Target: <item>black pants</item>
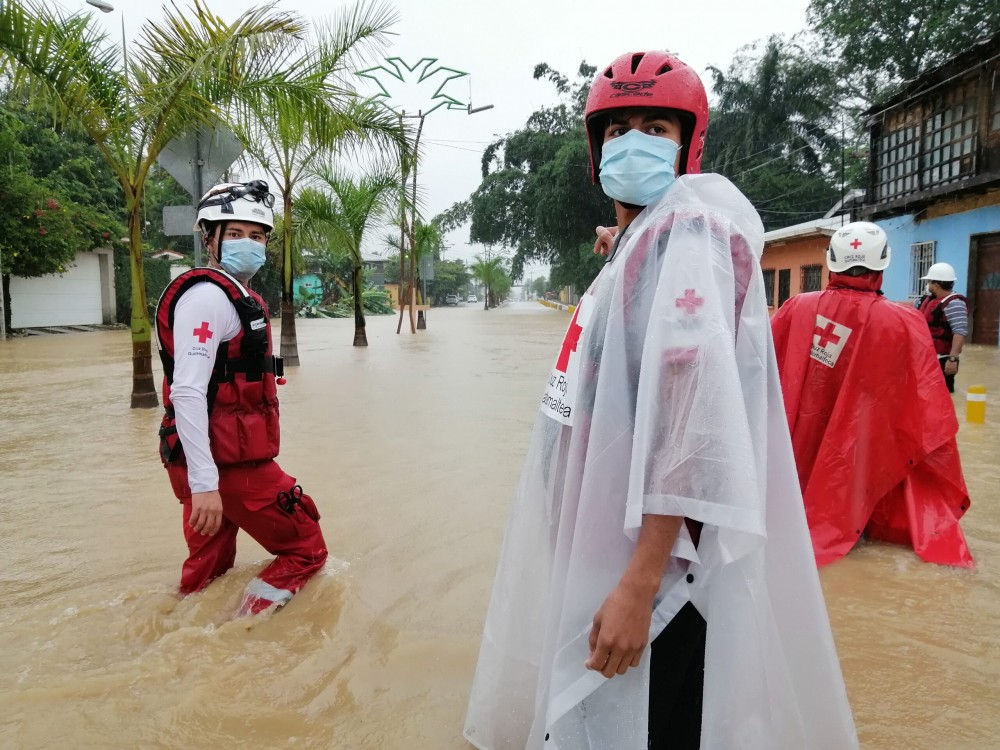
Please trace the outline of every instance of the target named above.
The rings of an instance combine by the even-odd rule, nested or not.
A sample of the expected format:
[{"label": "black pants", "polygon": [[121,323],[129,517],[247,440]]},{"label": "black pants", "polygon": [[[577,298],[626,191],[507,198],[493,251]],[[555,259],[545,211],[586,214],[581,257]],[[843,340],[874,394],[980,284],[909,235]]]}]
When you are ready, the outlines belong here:
[{"label": "black pants", "polygon": [[939,361],[949,393],[954,393],[955,376],[954,374],[950,375],[944,372],[945,367],[948,361],[947,358],[939,358]]},{"label": "black pants", "polygon": [[648,746],[650,750],[699,750],[701,733],[706,635],[706,622],[693,604],[688,601],[652,644],[649,702]]}]

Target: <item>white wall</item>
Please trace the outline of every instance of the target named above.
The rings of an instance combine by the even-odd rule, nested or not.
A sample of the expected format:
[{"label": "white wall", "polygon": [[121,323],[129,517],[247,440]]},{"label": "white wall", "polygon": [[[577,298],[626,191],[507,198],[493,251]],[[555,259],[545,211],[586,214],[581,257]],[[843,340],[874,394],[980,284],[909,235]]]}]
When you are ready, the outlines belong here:
[{"label": "white wall", "polygon": [[[62,275],[56,274],[31,278],[10,277],[10,292],[11,324],[13,328],[98,324],[103,323],[102,289],[101,252],[83,252],[77,254],[75,263]],[[105,255],[105,264],[111,258]]]}]

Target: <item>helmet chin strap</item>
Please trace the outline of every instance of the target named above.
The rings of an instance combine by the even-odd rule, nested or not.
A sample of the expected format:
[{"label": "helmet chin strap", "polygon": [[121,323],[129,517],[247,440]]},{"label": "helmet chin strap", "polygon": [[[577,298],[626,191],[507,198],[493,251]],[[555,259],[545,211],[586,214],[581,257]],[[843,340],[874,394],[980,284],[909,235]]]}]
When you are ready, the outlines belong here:
[{"label": "helmet chin strap", "polygon": [[221,267],[222,242],[222,238],[224,234],[226,222],[219,222],[215,230],[215,256],[213,259],[216,265]]}]

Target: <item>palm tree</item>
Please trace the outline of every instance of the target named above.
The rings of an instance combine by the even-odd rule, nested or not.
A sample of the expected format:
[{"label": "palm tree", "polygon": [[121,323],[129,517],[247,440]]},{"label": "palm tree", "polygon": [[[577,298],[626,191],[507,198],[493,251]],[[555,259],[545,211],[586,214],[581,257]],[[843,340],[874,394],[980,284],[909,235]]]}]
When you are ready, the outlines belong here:
[{"label": "palm tree", "polygon": [[[415,226],[413,246],[412,263],[419,269],[424,258],[439,259],[443,238],[443,234],[438,224],[434,222],[427,223],[418,220]],[[418,314],[418,328],[425,328],[423,309]],[[421,295],[421,304],[428,304],[427,300]]]},{"label": "palm tree", "polygon": [[758,209],[768,229],[821,216],[839,195],[833,180],[841,153],[840,127],[837,118],[837,82],[830,68],[790,40],[772,37],[760,45],[744,49],[729,67],[728,74],[711,67],[718,103],[708,132],[703,170],[723,173],[744,191]]},{"label": "palm tree", "polygon": [[506,277],[509,291],[509,278],[506,271],[506,259],[501,255],[495,255],[491,257],[488,251],[485,258],[481,255],[475,255],[476,261],[470,268],[471,275],[485,286],[484,301],[484,310],[489,310],[491,303],[496,306],[496,294],[504,285],[504,281]]},{"label": "palm tree", "polygon": [[[284,216],[292,216],[293,196],[299,184],[310,175],[317,162],[332,152],[370,141],[380,146],[407,147],[406,130],[391,111],[370,101],[358,98],[347,82],[356,61],[367,52],[381,49],[398,17],[383,3],[363,2],[345,10],[318,33],[315,43],[307,49],[299,64],[313,78],[329,86],[328,104],[311,111],[304,110],[295,101],[268,99],[249,107],[245,117],[240,118],[234,130],[247,147],[248,154],[263,165],[276,179],[277,190],[281,195]],[[285,222],[282,238],[282,302],[281,353],[287,366],[299,365],[293,295],[292,222]]]},{"label": "palm tree", "polygon": [[362,300],[362,281],[363,269],[362,246],[366,232],[394,211],[399,189],[398,174],[393,170],[378,170],[359,179],[353,179],[327,165],[316,172],[316,180],[323,184],[323,189],[309,188],[299,194],[296,201],[296,210],[301,222],[306,240],[317,245],[335,245],[347,250],[352,260],[355,325],[354,346],[368,346]]},{"label": "palm tree", "polygon": [[117,177],[124,194],[128,223],[132,293],[133,385],[131,407],[153,407],[158,404],[151,368],[151,333],[142,263],[141,208],[146,179],[157,157],[172,139],[198,125],[210,126],[239,104],[256,111],[284,102],[308,112],[320,111],[339,87],[298,65],[289,53],[302,47],[308,26],[291,13],[275,10],[275,1],[246,11],[230,24],[209,11],[203,0],[196,0],[184,16],[176,6],[166,6],[162,23],[147,22],[139,40],[122,61],[122,49],[97,27],[89,14],[66,14],[37,0],[8,0],[0,4],[0,68],[10,74],[18,86],[29,87],[48,102],[59,120],[73,120],[87,133]]},{"label": "palm tree", "polygon": [[714,165],[724,170],[735,162],[759,155],[758,162],[784,154],[796,156],[792,161],[808,169],[820,169],[828,152],[838,150],[839,144],[833,134],[837,97],[835,76],[823,62],[813,59],[793,41],[771,36],[763,45],[746,48],[736,57],[727,74],[716,68],[709,68],[714,80],[713,88],[718,98],[712,129],[719,131],[716,138],[709,137],[713,147],[710,156]]}]

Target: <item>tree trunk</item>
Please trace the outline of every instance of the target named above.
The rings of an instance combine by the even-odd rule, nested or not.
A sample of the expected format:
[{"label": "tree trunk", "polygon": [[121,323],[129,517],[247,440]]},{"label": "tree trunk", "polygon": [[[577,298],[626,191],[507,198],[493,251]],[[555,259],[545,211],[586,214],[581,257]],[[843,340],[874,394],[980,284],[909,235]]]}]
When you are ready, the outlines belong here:
[{"label": "tree trunk", "polygon": [[9,335],[11,330],[11,324],[12,316],[11,309],[10,286],[10,274],[3,274],[0,278],[0,284],[2,282],[4,306],[3,312],[4,318],[4,329]]},{"label": "tree trunk", "polygon": [[295,321],[295,310],[293,292],[292,231],[292,204],[290,191],[285,193],[283,200],[284,213],[283,217],[282,258],[282,294],[281,317],[280,352],[284,362],[284,366],[300,366],[297,348],[297,339]]},{"label": "tree trunk", "polygon": [[366,334],[366,323],[363,312],[362,293],[361,285],[362,283],[362,268],[360,264],[355,264],[353,271],[354,301],[355,327],[355,332],[353,346],[368,346],[368,342]]},{"label": "tree trunk", "polygon": [[151,326],[148,313],[142,253],[141,194],[137,193],[127,197],[129,239],[130,245],[131,299],[131,334],[133,350],[133,384],[131,396],[131,408],[155,408],[159,404],[154,383],[151,362]]}]

